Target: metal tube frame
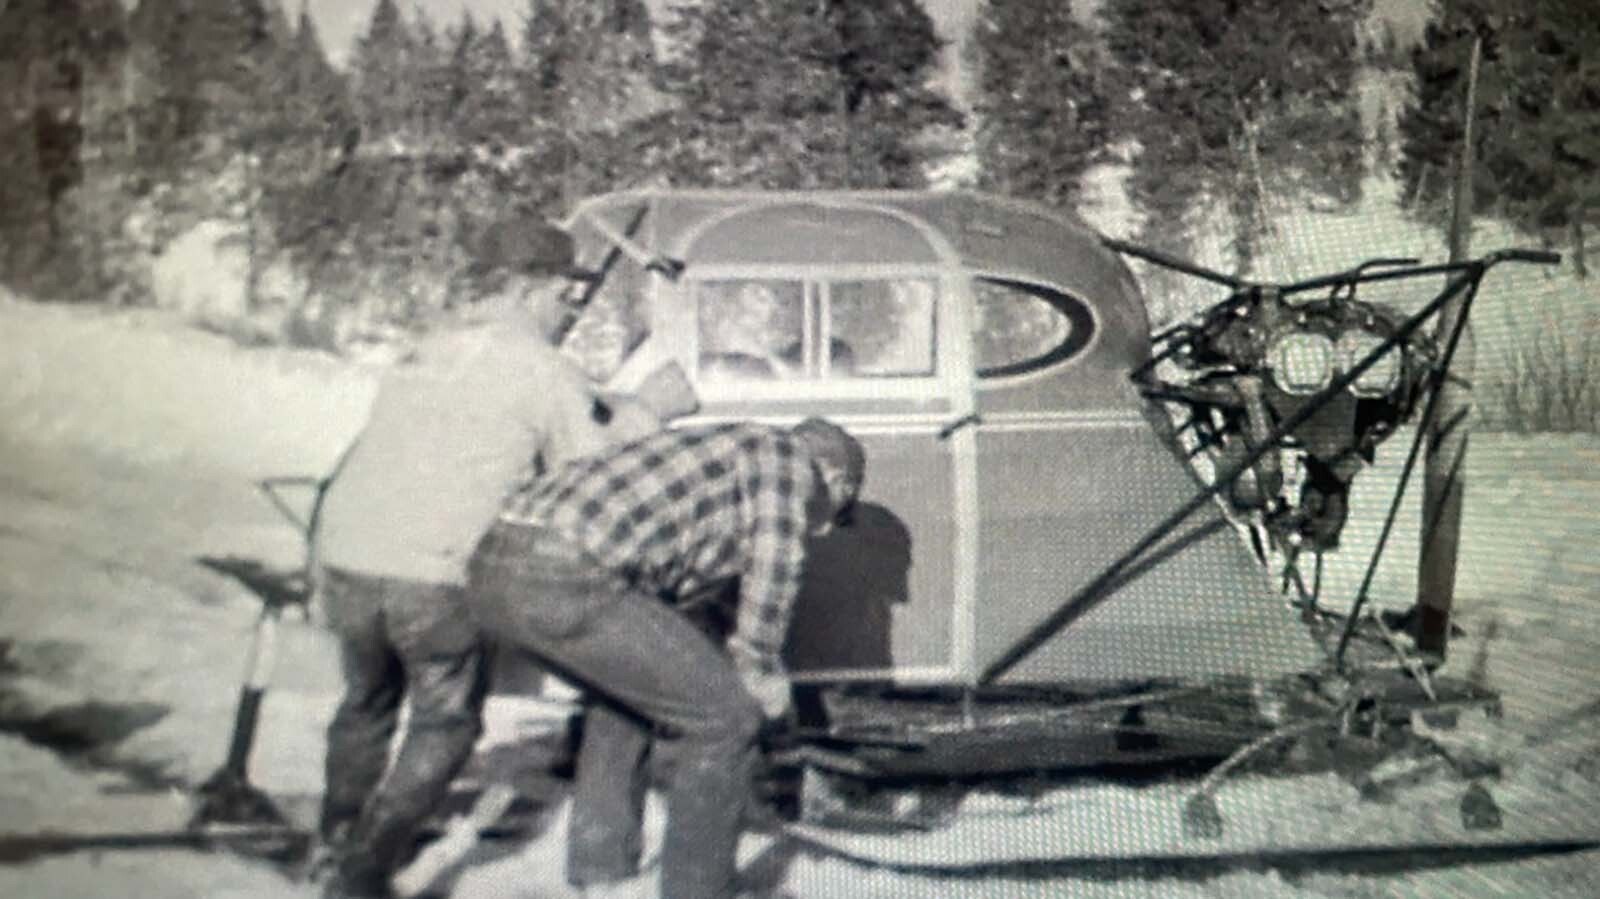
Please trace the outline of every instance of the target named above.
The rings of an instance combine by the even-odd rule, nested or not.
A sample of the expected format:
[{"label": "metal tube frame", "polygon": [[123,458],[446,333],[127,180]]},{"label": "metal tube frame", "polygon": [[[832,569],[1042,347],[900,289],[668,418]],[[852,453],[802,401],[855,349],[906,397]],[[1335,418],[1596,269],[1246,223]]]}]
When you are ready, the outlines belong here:
[{"label": "metal tube frame", "polygon": [[[1222,308],[1230,308],[1246,298],[1260,296],[1265,289],[1282,295],[1320,289],[1441,274],[1456,275],[1432,301],[1406,319],[1399,328],[1277,426],[1265,440],[1230,468],[1219,471],[1213,482],[1169,515],[1083,587],[1064,600],[1053,613],[1013,643],[998,659],[985,667],[976,683],[988,686],[1022,662],[1073,620],[1075,608],[1085,599],[1097,595],[1209,501],[1228,488],[1281,441],[1349,387],[1387,353],[1407,339],[1462,291],[1475,291],[1490,267],[1508,260],[1552,265],[1560,260],[1559,253],[1508,248],[1475,260],[1427,265],[1406,265],[1372,271],[1373,264],[1386,265],[1393,260],[1374,260],[1346,272],[1283,285],[1251,284],[1154,251],[1107,239],[1108,248],[1211,281],[1235,287],[1239,291],[1222,302]],[[1438,384],[1447,370],[1447,358],[1438,370]],[[1143,366],[1133,374],[1136,380],[1148,371]]]}]

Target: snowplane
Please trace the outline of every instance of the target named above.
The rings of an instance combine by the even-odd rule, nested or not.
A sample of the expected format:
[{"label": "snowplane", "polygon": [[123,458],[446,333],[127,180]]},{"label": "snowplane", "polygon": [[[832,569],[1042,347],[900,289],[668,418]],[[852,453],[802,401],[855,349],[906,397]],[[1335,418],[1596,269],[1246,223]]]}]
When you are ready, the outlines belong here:
[{"label": "snowplane", "polygon": [[[1456,535],[1449,497],[1465,425],[1449,388],[1464,314],[1488,270],[1504,262],[1557,263],[1556,253],[1513,249],[1450,264],[1379,258],[1294,284],[1253,283],[1098,234],[1075,216],[980,192],[658,190],[601,195],[581,203],[568,223],[597,278],[590,293],[607,320],[621,384],[671,358],[689,372],[703,402],[698,420],[833,418],[865,442],[870,470],[856,524],[816,545],[786,652],[799,689],[797,721],[770,741],[772,762],[798,773],[796,834],[844,853],[932,866],[1019,859],[1201,856],[1567,842],[1600,836],[1549,808],[1511,808],[1493,796],[1492,763],[1452,749],[1451,728],[1474,733],[1498,701],[1487,688],[1437,675],[1447,649]],[[1370,572],[1353,598],[1323,596],[1322,555],[1339,547],[1352,484],[1382,445],[1408,425],[1416,432],[1384,531],[1392,530],[1406,484],[1425,469],[1430,509],[1419,595],[1408,613],[1369,602]],[[1042,772],[1189,772],[1150,784],[1141,821],[1107,820],[1088,800],[1075,812],[976,798],[975,785]],[[1309,833],[1244,801],[1239,814],[1223,814],[1224,793],[1284,800],[1267,785],[1334,770],[1349,784],[1347,826]],[[1156,333],[1129,258],[1219,285],[1224,297],[1196,315]],[[1364,295],[1398,280],[1439,286],[1419,308],[1402,311]],[[1402,786],[1433,785],[1422,804],[1395,804]]]}]

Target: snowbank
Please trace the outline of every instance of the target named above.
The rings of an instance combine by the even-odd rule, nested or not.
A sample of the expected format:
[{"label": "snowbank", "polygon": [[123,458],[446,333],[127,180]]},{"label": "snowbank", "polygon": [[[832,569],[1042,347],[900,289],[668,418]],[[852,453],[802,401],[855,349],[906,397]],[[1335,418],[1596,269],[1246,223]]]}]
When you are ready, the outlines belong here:
[{"label": "snowbank", "polygon": [[254,477],[283,474],[326,472],[360,424],[373,388],[373,372],[324,354],[280,348],[244,350],[225,337],[196,331],[174,313],[36,305],[14,300],[0,300],[0,436],[5,442],[91,453],[134,465],[192,465]]}]

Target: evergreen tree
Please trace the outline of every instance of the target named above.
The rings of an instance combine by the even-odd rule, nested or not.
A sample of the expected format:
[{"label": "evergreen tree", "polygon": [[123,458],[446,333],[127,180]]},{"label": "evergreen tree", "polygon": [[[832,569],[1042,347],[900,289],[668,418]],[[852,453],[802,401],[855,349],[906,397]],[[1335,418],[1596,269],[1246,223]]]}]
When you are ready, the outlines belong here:
[{"label": "evergreen tree", "polygon": [[1265,201],[1270,194],[1307,192],[1345,202],[1356,198],[1362,173],[1363,136],[1353,88],[1358,59],[1356,26],[1366,16],[1368,0],[1324,0],[1318,3],[1279,3],[1274,0],[1109,0],[1102,9],[1110,51],[1130,89],[1126,111],[1115,118],[1112,138],[1137,140],[1133,194],[1157,229],[1147,237],[1159,243],[1179,243],[1180,235],[1159,233],[1168,224],[1180,222],[1203,198],[1227,204],[1236,225],[1234,249],[1241,269],[1251,264],[1266,220]]},{"label": "evergreen tree", "polygon": [[275,81],[280,85],[275,110],[281,120],[272,125],[308,147],[341,143],[349,139],[349,132],[355,125],[346,83],[327,58],[315,25],[308,12],[302,9],[279,63],[280,70]]},{"label": "evergreen tree", "polygon": [[1600,221],[1600,62],[1593,50],[1600,42],[1600,21],[1588,4],[1574,0],[1446,0],[1413,57],[1417,97],[1400,118],[1401,150],[1400,175],[1418,215],[1442,223],[1446,220],[1464,128],[1469,55],[1476,39],[1484,39],[1476,96],[1473,198],[1476,207],[1571,248],[1579,274],[1586,273],[1585,232]]},{"label": "evergreen tree", "polygon": [[397,136],[405,132],[418,115],[416,65],[413,40],[394,0],[378,0],[366,31],[357,41],[351,64],[354,84],[353,97],[357,116],[364,134],[374,138]]},{"label": "evergreen tree", "polygon": [[268,0],[230,0],[221,3],[198,0],[142,0],[129,21],[143,83],[141,142],[146,161],[171,173],[191,160],[201,143],[227,143],[251,120],[276,83],[277,64],[287,37],[281,15]]},{"label": "evergreen tree", "polygon": [[92,251],[76,232],[68,196],[85,182],[85,151],[98,143],[120,113],[118,77],[127,42],[126,20],[121,6],[113,0],[14,0],[0,8],[0,279],[48,294],[63,295],[76,292],[78,269],[94,266],[85,254]]},{"label": "evergreen tree", "polygon": [[[468,11],[464,11],[459,23],[447,29],[444,38],[446,58],[444,79],[445,93],[445,124],[448,131],[448,142],[453,145],[469,145],[474,142],[463,133],[475,110],[469,109],[469,102],[476,100],[476,93],[481,89],[483,73],[479,57],[479,32],[477,22]],[[447,135],[429,135],[438,137]]]},{"label": "evergreen tree", "polygon": [[[1489,0],[1454,0],[1439,6],[1437,18],[1427,26],[1423,45],[1414,51],[1415,101],[1403,111],[1398,123],[1401,147],[1399,172],[1414,210],[1443,222],[1453,187],[1455,166],[1464,132],[1466,90],[1470,52],[1479,33],[1491,39],[1494,31],[1488,25],[1495,5]],[[1480,159],[1484,136],[1498,126],[1504,91],[1503,70],[1491,64],[1498,58],[1498,45],[1488,42],[1478,88],[1479,101],[1475,110]],[[1493,199],[1493,185],[1482,168],[1475,169],[1475,203]]]},{"label": "evergreen tree", "polygon": [[537,192],[534,207],[552,213],[566,208],[581,195],[634,183],[653,171],[663,138],[643,123],[663,105],[654,86],[657,69],[648,11],[641,0],[529,0],[522,28],[521,109],[525,119],[525,142],[530,151],[523,179]]},{"label": "evergreen tree", "polygon": [[475,66],[479,77],[475,103],[470,106],[472,129],[498,147],[514,144],[521,140],[526,130],[527,113],[522,103],[521,78],[502,23],[498,18],[478,43]]},{"label": "evergreen tree", "polygon": [[497,20],[485,32],[468,16],[464,16],[462,23],[449,35],[453,45],[448,69],[449,127],[456,144],[464,147],[481,146],[500,151],[521,141],[524,123],[519,77],[502,24]]},{"label": "evergreen tree", "polygon": [[930,88],[943,46],[934,29],[933,22],[918,0],[888,0],[875,4],[835,2],[834,13],[845,53],[840,62],[846,93],[844,103],[855,139],[846,141],[849,156],[848,185],[919,186],[923,181],[922,169],[928,154],[919,146],[928,128],[959,126],[961,119],[948,98]]},{"label": "evergreen tree", "polygon": [[887,0],[873,5],[830,0],[706,0],[698,5],[678,7],[668,31],[685,52],[669,66],[666,83],[678,106],[668,123],[682,150],[673,161],[673,175],[689,183],[778,187],[907,187],[921,185],[928,151],[919,142],[931,127],[957,125],[959,117],[948,99],[928,86],[941,48],[929,18],[916,0]]},{"label": "evergreen tree", "polygon": [[978,67],[978,96],[974,106],[980,122],[977,133],[982,185],[991,190],[1069,208],[1076,204],[1082,174],[1105,153],[1113,93],[1097,40],[1073,15],[1070,6],[1054,0],[987,0],[981,6],[975,32],[973,63]]},{"label": "evergreen tree", "polygon": [[1507,56],[1512,65],[1510,81],[1517,102],[1514,108],[1515,122],[1493,136],[1494,153],[1485,161],[1502,184],[1511,217],[1535,231],[1564,233],[1579,276],[1587,275],[1585,230],[1600,225],[1600,17],[1593,5],[1572,0],[1536,0],[1528,5],[1524,26],[1507,36]]},{"label": "evergreen tree", "polygon": [[315,236],[326,223],[326,208],[317,195],[320,182],[346,163],[360,136],[345,78],[329,63],[311,16],[303,7],[279,63],[278,89],[259,117],[253,143],[260,156],[263,202],[279,242],[293,249]]},{"label": "evergreen tree", "polygon": [[524,95],[531,111],[548,121],[564,116],[563,108],[566,100],[560,91],[579,55],[576,41],[572,38],[573,26],[563,14],[564,4],[557,0],[530,0],[522,19],[522,43],[524,55],[522,66]]},{"label": "evergreen tree", "polygon": [[649,13],[642,0],[530,0],[522,23],[524,87],[532,112],[569,130],[595,125],[612,127],[635,116],[641,109],[630,102],[637,97],[648,102],[656,64]]},{"label": "evergreen tree", "polygon": [[411,127],[421,134],[444,135],[454,114],[453,101],[455,86],[453,82],[451,49],[448,45],[449,35],[441,35],[423,6],[417,5],[409,25],[410,51],[409,77],[416,101],[410,117]]}]

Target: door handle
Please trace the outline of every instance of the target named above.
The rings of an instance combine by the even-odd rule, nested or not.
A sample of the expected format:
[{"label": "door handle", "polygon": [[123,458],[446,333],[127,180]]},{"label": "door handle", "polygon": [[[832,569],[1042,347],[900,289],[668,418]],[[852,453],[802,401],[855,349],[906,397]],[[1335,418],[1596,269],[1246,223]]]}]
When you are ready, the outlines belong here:
[{"label": "door handle", "polygon": [[958,431],[967,426],[981,423],[981,416],[976,412],[972,412],[953,420],[941,427],[938,433],[939,440],[947,440]]}]

